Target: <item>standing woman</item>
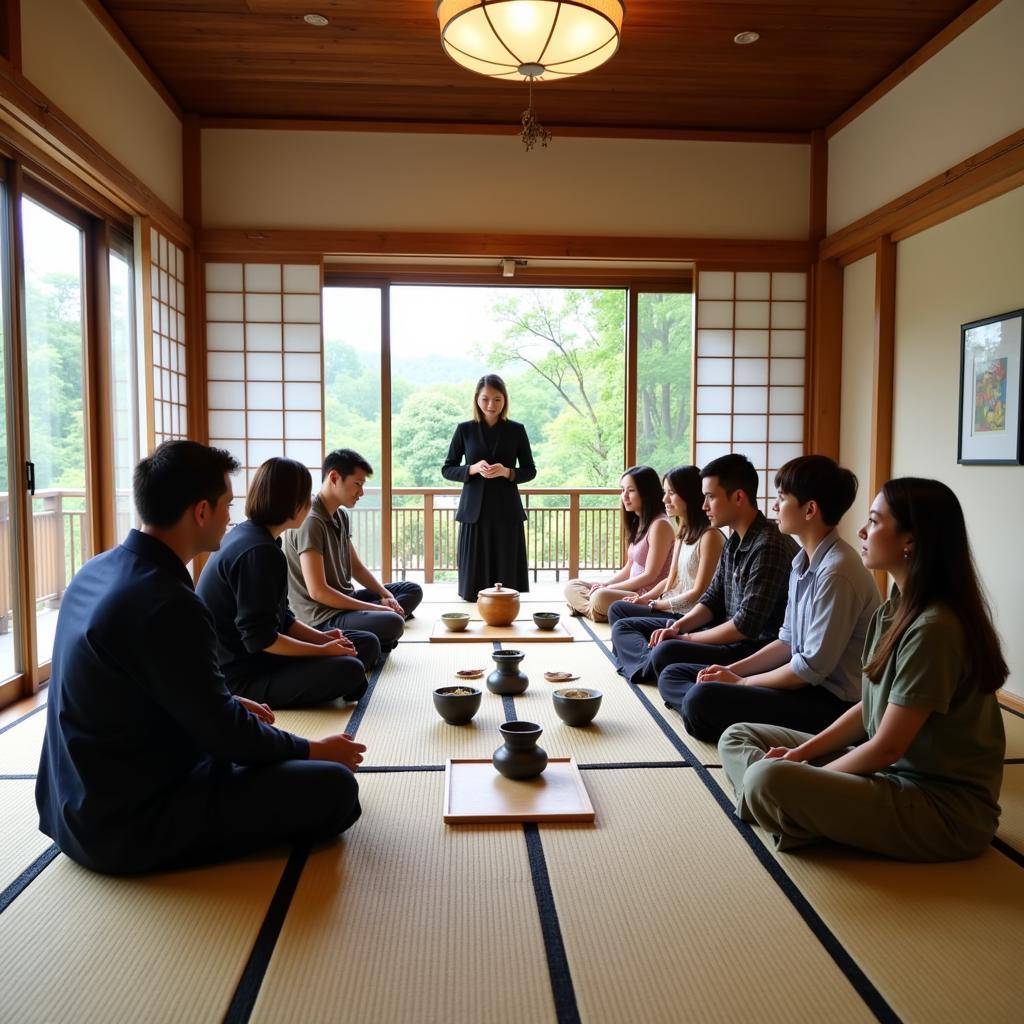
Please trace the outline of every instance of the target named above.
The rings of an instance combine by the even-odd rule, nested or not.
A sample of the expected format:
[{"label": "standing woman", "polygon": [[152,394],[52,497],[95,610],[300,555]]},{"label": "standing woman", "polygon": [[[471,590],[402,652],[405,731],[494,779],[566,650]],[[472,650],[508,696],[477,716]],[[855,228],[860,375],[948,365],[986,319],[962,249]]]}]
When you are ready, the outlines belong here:
[{"label": "standing woman", "polygon": [[673,530],[664,510],[662,488],[656,471],[648,466],[635,466],[626,470],[620,480],[622,524],[628,547],[626,564],[610,579],[602,583],[570,579],[564,590],[566,600],[574,614],[586,616],[597,622],[607,621],[608,610],[614,602],[649,590],[668,576],[672,560]]},{"label": "standing woman", "polygon": [[940,481],[900,477],[885,484],[871,506],[868,523],[860,530],[862,560],[867,569],[888,571],[899,590],[877,610],[866,633],[862,700],[816,736],[765,725],[736,724],[724,733],[719,744],[723,764],[737,797],[737,815],[762,825],[782,851],[824,838],[903,860],[944,861],[978,856],[989,846],[998,825],[1005,736],[996,692],[1009,674],[973,565],[961,506],[952,491]]},{"label": "standing woman", "polygon": [[286,529],[299,527],[310,510],[312,482],[308,468],[289,458],[272,457],[258,468],[249,487],[245,508],[247,520],[234,527],[203,569],[196,590],[213,615],[220,666],[230,690],[240,696],[279,708],[314,705],[339,698],[356,701],[366,689],[365,668],[356,652],[376,641],[371,635],[352,630],[346,638],[339,628],[322,632],[296,619],[288,604],[288,568],[279,537]]},{"label": "standing woman", "polygon": [[508,419],[509,401],[507,389],[501,377],[489,374],[480,378],[475,389],[472,420],[462,422],[456,427],[442,472],[446,479],[464,483],[456,518],[460,525],[458,543],[458,594],[464,601],[476,601],[479,591],[499,582],[522,592],[528,591],[529,585],[524,523],[526,516],[517,485],[535,479],[536,469],[524,425]]}]

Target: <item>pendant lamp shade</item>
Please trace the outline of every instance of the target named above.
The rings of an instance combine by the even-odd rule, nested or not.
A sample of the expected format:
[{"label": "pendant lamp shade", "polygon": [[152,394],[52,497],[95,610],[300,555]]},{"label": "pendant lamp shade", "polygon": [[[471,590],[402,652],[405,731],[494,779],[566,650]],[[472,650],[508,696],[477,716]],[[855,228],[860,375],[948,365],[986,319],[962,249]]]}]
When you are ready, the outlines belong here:
[{"label": "pendant lamp shade", "polygon": [[618,49],[625,4],[624,0],[437,0],[437,10],[443,48],[455,62],[470,70],[492,77],[514,81],[563,79],[595,69],[612,57]]}]

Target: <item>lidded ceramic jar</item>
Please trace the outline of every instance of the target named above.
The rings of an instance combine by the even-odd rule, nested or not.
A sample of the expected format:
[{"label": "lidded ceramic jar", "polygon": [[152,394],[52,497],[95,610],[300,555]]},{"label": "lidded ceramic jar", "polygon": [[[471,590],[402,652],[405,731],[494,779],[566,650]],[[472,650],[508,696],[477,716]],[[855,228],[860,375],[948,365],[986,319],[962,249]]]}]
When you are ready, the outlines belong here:
[{"label": "lidded ceramic jar", "polygon": [[520,605],[519,591],[504,586],[498,581],[492,588],[487,588],[478,592],[477,605],[481,618],[490,626],[507,626],[511,625],[519,611]]}]

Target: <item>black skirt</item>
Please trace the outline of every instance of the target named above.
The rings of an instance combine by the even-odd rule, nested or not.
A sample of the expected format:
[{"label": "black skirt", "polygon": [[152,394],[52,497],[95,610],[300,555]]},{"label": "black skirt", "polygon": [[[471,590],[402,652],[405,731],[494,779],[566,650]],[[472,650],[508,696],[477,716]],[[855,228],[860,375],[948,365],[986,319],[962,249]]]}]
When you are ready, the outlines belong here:
[{"label": "black skirt", "polygon": [[460,523],[458,542],[458,593],[463,600],[475,602],[480,590],[492,587],[499,582],[505,587],[524,592],[529,590],[528,566],[524,522],[495,522],[483,514],[477,523]]}]

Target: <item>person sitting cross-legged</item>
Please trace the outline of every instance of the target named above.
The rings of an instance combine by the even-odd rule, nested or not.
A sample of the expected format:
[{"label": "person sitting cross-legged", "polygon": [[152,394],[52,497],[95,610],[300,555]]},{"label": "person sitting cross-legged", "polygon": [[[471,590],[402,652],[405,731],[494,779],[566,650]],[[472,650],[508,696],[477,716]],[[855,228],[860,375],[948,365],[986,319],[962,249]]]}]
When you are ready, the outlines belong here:
[{"label": "person sitting cross-legged", "polygon": [[947,484],[917,477],[888,480],[872,503],[867,522],[860,531],[862,560],[867,569],[887,571],[895,585],[889,599],[874,612],[865,643],[861,701],[817,734],[769,725],[739,723],[729,727],[719,741],[721,763],[736,795],[738,817],[764,828],[780,852],[826,840],[909,861],[946,861],[978,856],[990,848],[1000,817],[999,798],[1007,743],[997,693],[1009,672],[972,559],[962,507]]},{"label": "person sitting cross-legged", "polygon": [[680,710],[688,731],[698,739],[716,743],[727,726],[746,720],[816,733],[827,726],[860,699],[861,659],[867,629],[880,600],[877,588],[856,551],[838,536],[837,524],[853,502],[857,491],[856,476],[824,455],[809,455],[792,460],[779,470],[775,479],[777,498],[774,508],[781,532],[794,536],[802,546],[792,563],[785,616],[778,639],[745,658],[728,665],[674,665],[665,670],[658,685],[674,696],[683,691]]},{"label": "person sitting cross-legged", "polygon": [[271,709],[229,693],[220,670],[212,615],[195,593],[185,565],[200,554],[217,549],[227,527],[232,493],[230,475],[240,467],[228,452],[189,441],[169,441],[139,463],[134,474],[134,500],[143,525],[118,546],[91,559],[77,573],[63,596],[53,649],[45,734],[35,792],[41,830],[68,856],[87,868],[119,876],[224,861],[280,844],[328,840],[351,826],[361,814],[354,772],[366,748],[341,733],[311,741],[274,728]]},{"label": "person sitting cross-legged", "polygon": [[[701,470],[704,509],[712,526],[732,528],[710,584],[695,606],[678,620],[663,618],[661,626],[652,630],[650,618],[622,618],[613,625],[612,636],[621,674],[631,683],[654,681],[669,665],[699,663],[703,665],[732,662],[753,653],[777,637],[785,609],[788,574],[798,547],[757,509],[758,473],[748,459],[736,453],[714,460]],[[678,707],[684,693],[663,693],[668,705]]]},{"label": "person sitting cross-legged", "polygon": [[234,527],[203,568],[196,591],[214,616],[221,667],[231,692],[277,708],[309,706],[337,699],[356,700],[367,690],[363,660],[377,657],[379,648],[375,637],[369,633],[316,630],[295,617],[288,605],[287,563],[278,540],[284,531],[302,524],[310,508],[312,481],[308,468],[292,459],[274,457],[261,464],[249,485],[245,508],[247,520]]},{"label": "person sitting cross-legged", "polygon": [[[393,650],[404,631],[404,624],[423,599],[422,587],[411,581],[401,581],[382,585],[361,561],[353,543],[348,512],[362,498],[366,480],[372,473],[372,466],[352,449],[338,449],[327,454],[322,467],[322,485],[303,524],[284,533],[283,545],[288,564],[289,603],[299,618],[320,630],[357,630],[377,638],[366,654],[359,652],[369,670],[379,662],[382,653]],[[357,591],[353,581],[363,585]]]}]

